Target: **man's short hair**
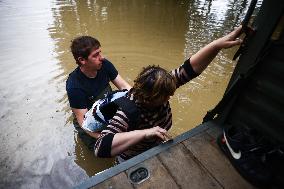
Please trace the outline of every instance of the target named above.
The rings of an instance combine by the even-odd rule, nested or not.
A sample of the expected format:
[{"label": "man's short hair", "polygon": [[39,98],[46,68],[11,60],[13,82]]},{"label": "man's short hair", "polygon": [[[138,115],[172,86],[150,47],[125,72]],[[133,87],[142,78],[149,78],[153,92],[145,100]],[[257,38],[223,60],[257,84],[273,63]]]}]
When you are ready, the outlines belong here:
[{"label": "man's short hair", "polygon": [[70,46],[73,56],[76,61],[77,64],[80,65],[78,58],[81,57],[85,59],[87,59],[93,49],[98,49],[101,45],[99,41],[97,39],[90,36],[81,36],[76,38],[71,41],[71,46]]}]

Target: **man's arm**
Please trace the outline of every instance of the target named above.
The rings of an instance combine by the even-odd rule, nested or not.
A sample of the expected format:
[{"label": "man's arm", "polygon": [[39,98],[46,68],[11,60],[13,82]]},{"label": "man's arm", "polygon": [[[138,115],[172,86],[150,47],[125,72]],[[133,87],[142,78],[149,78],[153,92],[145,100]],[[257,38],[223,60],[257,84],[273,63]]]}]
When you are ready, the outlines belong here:
[{"label": "man's arm", "polygon": [[118,74],[116,78],[113,80],[112,81],[113,84],[120,90],[125,89],[130,90],[131,86]]},{"label": "man's arm", "polygon": [[82,125],[85,113],[89,110],[85,109],[80,109],[72,108],[72,110],[75,115],[78,122],[80,126],[81,128],[82,126]]},{"label": "man's arm", "polygon": [[[85,113],[89,110],[85,109],[80,109],[72,108],[72,110],[75,115],[80,127],[82,128],[82,125],[84,118]],[[83,130],[91,136],[95,138],[98,138],[100,134],[99,132],[90,132],[85,130]]]},{"label": "man's arm", "polygon": [[242,41],[236,38],[241,34],[241,26],[236,29],[230,33],[221,38],[218,39],[210,43],[201,49],[195,54],[190,58],[190,63],[194,71],[199,74],[205,69],[216,56],[220,50],[224,48],[228,48],[241,44]]}]

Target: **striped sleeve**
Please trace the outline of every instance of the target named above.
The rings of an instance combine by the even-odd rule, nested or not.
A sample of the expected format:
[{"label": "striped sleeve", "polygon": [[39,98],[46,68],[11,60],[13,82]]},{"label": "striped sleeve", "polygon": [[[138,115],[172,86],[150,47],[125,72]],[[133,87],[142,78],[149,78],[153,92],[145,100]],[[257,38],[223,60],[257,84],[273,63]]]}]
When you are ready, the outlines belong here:
[{"label": "striped sleeve", "polygon": [[190,59],[188,59],[178,68],[171,71],[171,74],[176,78],[177,84],[177,88],[183,85],[192,79],[198,76],[199,74],[194,71],[190,63]]},{"label": "striped sleeve", "polygon": [[100,136],[97,141],[94,148],[95,152],[95,155],[99,157],[111,157],[111,151],[113,138],[116,133],[119,133],[126,132],[128,128],[129,122],[128,118],[127,117],[121,109],[119,109],[114,116],[110,121],[109,124],[106,129],[102,131]]}]

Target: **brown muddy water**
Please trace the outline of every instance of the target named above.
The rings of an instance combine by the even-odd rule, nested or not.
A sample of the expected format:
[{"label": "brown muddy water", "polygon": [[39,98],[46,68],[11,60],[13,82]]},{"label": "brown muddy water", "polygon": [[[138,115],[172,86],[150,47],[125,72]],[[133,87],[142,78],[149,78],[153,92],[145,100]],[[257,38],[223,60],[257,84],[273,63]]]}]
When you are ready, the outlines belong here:
[{"label": "brown muddy water", "polygon": [[[112,159],[98,159],[81,143],[72,125],[72,119],[65,88],[65,82],[68,75],[76,66],[69,49],[70,41],[75,37],[81,35],[89,35],[97,37],[101,42],[104,55],[111,60],[124,78],[131,83],[142,67],[151,64],[159,65],[169,70],[178,66],[200,48],[209,42],[227,33],[240,23],[248,6],[249,1],[225,0],[152,0],[126,0],[120,1],[108,0],[68,0],[22,1],[0,0],[0,125],[0,188],[65,188],[114,165]],[[203,74],[178,90],[171,100],[173,115],[173,126],[170,133],[176,136],[200,124],[205,113],[214,107],[222,96],[236,63],[231,60],[236,48],[222,51],[206,70]],[[70,180],[74,174],[78,180]]]}]

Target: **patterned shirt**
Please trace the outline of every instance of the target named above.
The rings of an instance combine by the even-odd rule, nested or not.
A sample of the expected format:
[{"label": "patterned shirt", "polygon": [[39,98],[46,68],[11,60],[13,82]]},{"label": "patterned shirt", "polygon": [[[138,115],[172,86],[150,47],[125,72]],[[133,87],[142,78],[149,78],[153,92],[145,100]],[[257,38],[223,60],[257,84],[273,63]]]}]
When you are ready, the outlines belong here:
[{"label": "patterned shirt", "polygon": [[[130,100],[134,100],[137,106],[140,110],[140,118],[137,124],[133,125],[129,124],[129,120],[125,114],[121,109],[118,109],[116,113],[105,130],[102,131],[100,136],[95,146],[95,151],[97,151],[97,156],[102,157],[111,157],[111,151],[112,141],[115,134],[125,132],[136,130],[141,130],[150,128],[158,126],[167,130],[171,129],[172,121],[172,114],[170,105],[169,101],[158,107],[154,109],[148,109],[143,107],[133,99],[129,96]],[[145,139],[141,141],[135,145],[130,147],[130,148],[119,155],[122,159],[127,160],[161,143],[161,139],[157,138]],[[198,76],[198,74],[194,72],[189,60],[187,60],[178,68],[171,71],[171,75],[176,78],[177,83],[177,88],[186,83],[192,79]]]}]

